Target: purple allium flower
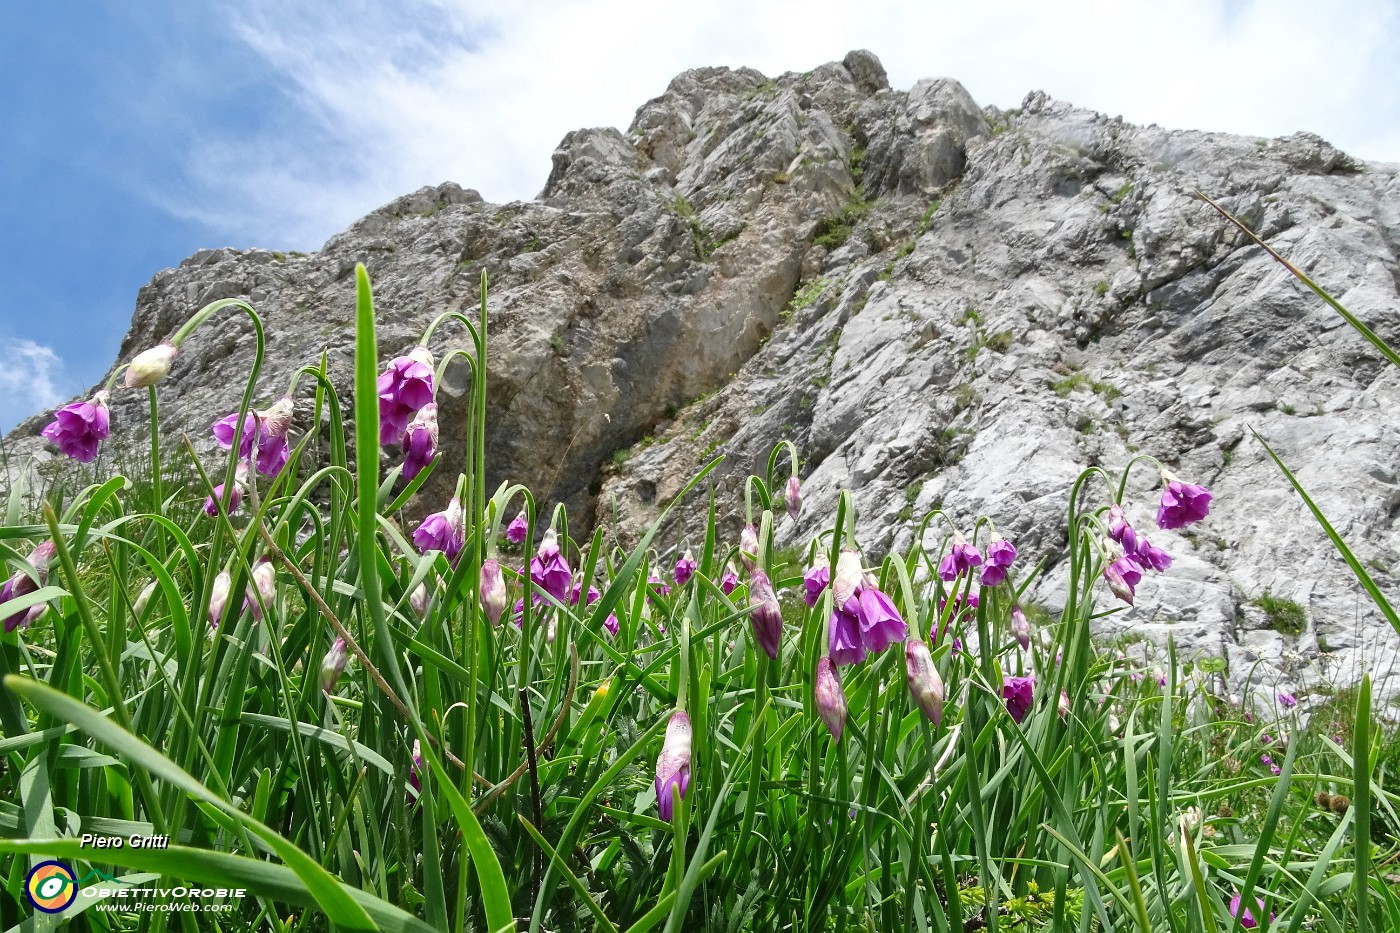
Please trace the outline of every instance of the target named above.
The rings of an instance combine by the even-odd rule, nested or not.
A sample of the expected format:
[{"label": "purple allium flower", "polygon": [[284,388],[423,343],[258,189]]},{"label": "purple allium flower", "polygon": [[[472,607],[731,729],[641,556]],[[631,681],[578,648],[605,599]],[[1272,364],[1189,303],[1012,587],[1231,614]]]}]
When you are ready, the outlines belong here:
[{"label": "purple allium flower", "polygon": [[1013,605],[1010,616],[1010,632],[1022,650],[1028,649],[1030,640],[1030,623],[1019,605]]},{"label": "purple allium flower", "polygon": [[394,443],[403,436],[411,419],[420,409],[434,401],[434,384],[433,359],[426,347],[416,346],[407,355],[393,359],[378,378],[377,389],[380,405],[380,444]]},{"label": "purple allium flower", "polygon": [[662,580],[654,570],[649,573],[647,583],[649,591],[648,597],[654,601],[659,597],[669,597],[672,588]]},{"label": "purple allium flower", "polygon": [[208,612],[210,628],[217,628],[228,601],[232,583],[231,575],[226,571],[222,571],[216,576],[212,588]]},{"label": "purple allium flower", "polygon": [[505,535],[506,540],[512,544],[519,544],[525,540],[528,532],[528,525],[525,513],[522,509],[517,515],[509,524],[506,530]]},{"label": "purple allium flower", "polygon": [[1109,518],[1107,527],[1109,536],[1115,541],[1122,543],[1125,532],[1132,530],[1125,517],[1124,512],[1120,504],[1114,502],[1109,509]]},{"label": "purple allium flower", "polygon": [[1291,693],[1281,692],[1277,698],[1280,705],[1287,709],[1292,709],[1297,706],[1297,701],[1296,696]]},{"label": "purple allium flower", "polygon": [[801,486],[797,476],[793,475],[789,479],[785,488],[784,501],[787,514],[795,523],[798,519],[802,503]]},{"label": "purple allium flower", "polygon": [[177,354],[177,348],[170,342],[164,342],[141,352],[127,366],[124,377],[124,383],[127,388],[139,388],[155,385],[167,375]]},{"label": "purple allium flower", "polygon": [[1103,575],[1113,593],[1130,606],[1134,605],[1135,587],[1141,580],[1141,571],[1136,562],[1125,556],[1120,556],[1104,568]]},{"label": "purple allium flower", "polygon": [[1012,676],[1004,679],[1003,690],[1003,697],[1009,712],[1016,723],[1022,723],[1033,704],[1033,694],[1035,680],[1033,676]]},{"label": "purple allium flower", "polygon": [[615,613],[610,613],[608,617],[604,620],[603,626],[614,638],[618,633],[620,626]]},{"label": "purple allium flower", "polygon": [[427,467],[437,452],[439,434],[436,404],[431,402],[422,407],[406,429],[402,441],[404,456],[402,475],[404,479],[411,480]]},{"label": "purple allium flower", "polygon": [[720,582],[720,587],[725,595],[730,595],[737,586],[739,581],[737,573],[731,562],[727,563],[725,571],[721,577]]},{"label": "purple allium flower", "polygon": [[847,715],[847,701],[841,686],[838,674],[829,657],[824,656],[818,659],[814,681],[814,704],[819,715],[825,724],[834,741],[840,741]]},{"label": "purple allium flower", "polygon": [[289,396],[282,396],[267,409],[260,412],[260,416],[269,435],[275,438],[286,438],[293,420],[294,412],[294,400]]},{"label": "purple allium flower", "polygon": [[63,454],[82,463],[91,463],[96,457],[99,443],[110,435],[110,418],[107,404],[108,392],[101,389],[88,401],[71,403],[60,408],[54,414],[54,420],[41,431],[41,435],[58,447]]},{"label": "purple allium flower", "polygon": [[[964,615],[969,616],[974,615],[980,601],[979,595],[965,592],[952,599],[953,608],[951,618],[956,619]],[[939,614],[943,614],[949,604],[949,600],[943,598],[939,603]]]},{"label": "purple allium flower", "polygon": [[[583,595],[581,573],[573,584],[569,598],[570,605],[578,606],[580,599]],[[594,585],[589,585],[584,605],[590,605],[601,596],[600,592]]]},{"label": "purple allium flower", "polygon": [[561,553],[556,532],[551,527],[546,533],[539,549],[530,564],[530,575],[533,582],[560,602],[565,601],[572,587],[572,571]]},{"label": "purple allium flower", "polygon": [[[276,424],[265,417],[251,411],[246,413],[240,438],[238,456],[245,460],[253,456],[255,441],[257,450],[256,465],[259,472],[266,476],[276,476],[290,459],[290,449],[284,428],[279,435],[273,429],[284,421],[282,415],[275,407],[269,411],[276,420]],[[221,449],[231,449],[238,420],[238,412],[233,412],[211,424],[211,432]],[[288,413],[286,424],[291,421]]]},{"label": "purple allium flower", "polygon": [[975,546],[966,542],[961,535],[954,532],[952,548],[939,564],[939,576],[946,582],[950,582],[964,572],[982,564],[982,556]]},{"label": "purple allium flower", "polygon": [[740,559],[747,569],[751,571],[755,568],[758,556],[759,546],[757,532],[753,524],[747,524],[740,533]]},{"label": "purple allium flower", "polygon": [[755,640],[770,658],[776,660],[779,652],[782,626],[782,613],[777,598],[767,574],[760,570],[753,570],[748,586],[750,616]]},{"label": "purple allium flower", "polygon": [[497,626],[506,608],[507,597],[506,586],[499,562],[494,556],[484,560],[480,568],[479,589],[479,599],[484,613],[492,626]]},{"label": "purple allium flower", "polygon": [[688,548],[674,566],[673,571],[673,576],[678,586],[684,586],[694,574],[698,566],[691,552]]},{"label": "purple allium flower", "polygon": [[1162,549],[1154,545],[1144,537],[1138,537],[1136,543],[1136,550],[1130,554],[1136,558],[1136,562],[1144,568],[1149,568],[1158,572],[1163,572],[1169,569],[1173,561],[1172,557]]},{"label": "purple allium flower", "polygon": [[1007,571],[1018,555],[1013,543],[994,534],[993,538],[987,549],[986,560],[981,573],[981,586],[995,586],[1000,584],[1006,579]]},{"label": "purple allium flower", "polygon": [[859,596],[859,610],[862,641],[869,651],[880,652],[891,644],[904,641],[907,635],[907,625],[891,600],[868,579]]},{"label": "purple allium flower", "polygon": [[443,552],[450,563],[454,563],[464,544],[465,538],[465,516],[459,500],[455,496],[444,511],[428,515],[413,533],[414,542],[420,552],[425,554],[430,550],[439,550]]},{"label": "purple allium flower", "polygon": [[928,646],[921,639],[911,638],[906,643],[905,656],[908,687],[916,703],[928,719],[936,726],[941,723],[945,693],[945,688],[932,659]]},{"label": "purple allium flower", "polygon": [[1060,696],[1058,708],[1058,713],[1061,719],[1066,719],[1071,711],[1071,702],[1067,690],[1062,689]]},{"label": "purple allium flower", "polygon": [[833,664],[839,665],[859,663],[865,660],[867,652],[861,635],[859,614],[834,607],[829,623],[829,654]]},{"label": "purple allium flower", "polygon": [[[1238,919],[1242,928],[1248,929],[1258,927],[1258,922],[1248,908],[1244,908],[1241,916],[1242,895],[1236,891],[1229,903],[1229,911],[1232,918]],[[1256,897],[1257,908],[1262,915],[1265,909],[1264,901]],[[1276,915],[1270,911],[1270,922],[1272,923]]]},{"label": "purple allium flower", "polygon": [[1203,486],[1182,482],[1167,470],[1162,470],[1162,477],[1165,484],[1162,494],[1157,515],[1157,525],[1163,529],[1175,529],[1187,526],[1205,518],[1208,514],[1212,493]]},{"label": "purple allium flower", "polygon": [[1273,761],[1271,757],[1267,754],[1262,754],[1260,758],[1261,763],[1265,765],[1272,765]]},{"label": "purple allium flower", "polygon": [[1278,777],[1281,773],[1281,768],[1277,765],[1271,765],[1270,768],[1271,774]]},{"label": "purple allium flower", "polygon": [[[228,504],[228,511],[231,515],[238,510],[246,490],[246,485],[249,473],[247,460],[239,462],[235,468],[235,479],[233,488],[229,495]],[[223,502],[225,490],[225,484],[220,483],[214,487],[213,494],[207,497],[203,509],[207,516],[214,517],[219,514],[219,504]]]},{"label": "purple allium flower", "polygon": [[337,637],[322,661],[320,671],[320,683],[323,693],[330,695],[345,668],[348,660],[348,652],[346,643],[343,638]]},{"label": "purple allium flower", "polygon": [[1168,682],[1165,674],[1160,674],[1157,679],[1157,683],[1159,687],[1166,687]]},{"label": "purple allium flower", "polygon": [[804,574],[803,581],[804,590],[803,597],[804,601],[809,608],[814,607],[829,584],[830,580],[830,566],[829,561],[825,554],[819,552],[815,557],[812,564]]},{"label": "purple allium flower", "polygon": [[687,712],[678,708],[672,713],[667,725],[663,746],[657,762],[654,785],[658,806],[658,816],[667,823],[672,820],[675,799],[672,788],[678,790],[680,800],[684,798],[689,788],[691,760],[692,728]]},{"label": "purple allium flower", "polygon": [[1263,733],[1261,736],[1261,742],[1266,745],[1272,744],[1272,737],[1267,733]]}]

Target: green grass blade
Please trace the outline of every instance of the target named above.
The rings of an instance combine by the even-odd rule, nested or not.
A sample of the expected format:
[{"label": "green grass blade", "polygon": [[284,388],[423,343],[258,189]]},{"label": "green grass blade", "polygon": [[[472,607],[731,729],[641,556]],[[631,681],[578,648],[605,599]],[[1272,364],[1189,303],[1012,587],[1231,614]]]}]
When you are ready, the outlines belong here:
[{"label": "green grass blade", "polygon": [[602,929],[613,933],[617,933],[618,928],[606,915],[601,907],[566,863],[532,823],[522,815],[518,815],[518,819],[527,832],[557,867],[570,887],[583,899],[589,911],[595,918]]},{"label": "green grass blade", "polygon": [[1352,750],[1353,766],[1353,788],[1352,805],[1355,815],[1355,829],[1354,888],[1357,910],[1356,933],[1367,933],[1369,926],[1369,899],[1371,791],[1370,746],[1371,688],[1370,674],[1363,675],[1357,696]]}]

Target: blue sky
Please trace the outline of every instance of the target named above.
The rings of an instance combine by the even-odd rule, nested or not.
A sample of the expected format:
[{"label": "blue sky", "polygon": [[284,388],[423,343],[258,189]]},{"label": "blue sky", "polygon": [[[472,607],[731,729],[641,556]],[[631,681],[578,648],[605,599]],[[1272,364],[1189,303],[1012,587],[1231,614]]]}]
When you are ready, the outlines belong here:
[{"label": "blue sky", "polygon": [[770,74],[808,69],[862,46],[880,55],[896,88],[930,75],[959,78],[980,103],[1015,107],[1032,88],[1136,122],[1272,136],[1308,128],[1359,157],[1400,162],[1400,10],[1389,0],[1187,0],[1162,6],[1086,0],[968,4],[904,0],[716,0],[703,4],[631,0],[344,0],[338,3],[187,0],[0,2],[0,316],[0,430],[89,388],[111,364],[142,284],[199,248],[228,246],[310,251],[367,211],[419,186],[454,180],[498,202],[533,196],[543,184],[556,141],[576,126],[626,125],[635,109],[686,67],[748,64]]}]

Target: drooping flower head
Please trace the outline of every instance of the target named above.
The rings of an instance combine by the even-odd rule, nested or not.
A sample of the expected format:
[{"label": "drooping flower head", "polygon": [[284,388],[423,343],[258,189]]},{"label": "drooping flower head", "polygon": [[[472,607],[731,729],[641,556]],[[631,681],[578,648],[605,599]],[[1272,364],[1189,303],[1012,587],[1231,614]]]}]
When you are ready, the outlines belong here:
[{"label": "drooping flower head", "polygon": [[231,575],[226,571],[222,571],[216,576],[212,588],[208,612],[211,629],[217,627],[225,609],[231,589],[232,581]]},{"label": "drooping flower head", "polygon": [[672,787],[678,789],[680,799],[684,799],[689,787],[691,762],[692,726],[685,710],[677,709],[672,713],[668,722],[661,752],[657,762],[654,785],[658,806],[658,817],[669,823],[673,817],[674,800]]},{"label": "drooping flower head", "polygon": [[41,431],[41,435],[55,445],[65,456],[83,463],[91,463],[96,457],[99,443],[110,435],[110,417],[107,401],[109,393],[101,389],[88,401],[71,403],[60,408],[54,414],[54,420]]},{"label": "drooping flower head", "polygon": [[484,613],[492,626],[497,625],[506,608],[507,598],[506,587],[499,562],[496,558],[492,557],[483,561],[480,571],[479,599]]},{"label": "drooping flower head", "polygon": [[556,533],[552,527],[547,531],[535,557],[531,560],[530,575],[533,582],[560,602],[565,601],[571,589],[573,574],[560,549]]},{"label": "drooping flower head", "polygon": [[1035,680],[1033,676],[1012,676],[1004,678],[1003,691],[1003,696],[1007,709],[1016,723],[1022,723],[1033,704],[1033,696]]},{"label": "drooping flower head", "polygon": [[829,657],[824,656],[818,659],[814,681],[814,704],[818,713],[834,740],[839,743],[847,716],[847,701],[841,686],[837,672]]},{"label": "drooping flower head", "polygon": [[[272,425],[264,417],[267,413],[250,412],[245,413],[239,444],[238,457],[245,460],[251,458],[256,444],[256,464],[259,473],[269,477],[276,476],[290,459],[290,448],[284,427],[279,435],[273,432]],[[231,450],[238,421],[238,412],[233,412],[211,424],[211,431],[219,447]],[[279,426],[284,423],[290,425],[290,399],[284,399],[288,406],[285,415],[278,407],[279,403],[269,410],[277,420]]]},{"label": "drooping flower head", "polygon": [[1279,704],[1285,709],[1292,709],[1296,707],[1298,702],[1294,694],[1286,692],[1280,692],[1277,697]]},{"label": "drooping flower head", "polygon": [[[27,562],[34,572],[33,577],[21,570],[14,573],[0,588],[0,606],[10,601],[35,592],[47,583],[48,568],[56,549],[52,540],[45,540],[35,547],[28,556]],[[3,619],[5,632],[10,632],[18,628],[26,628],[40,617],[46,609],[46,604],[39,604],[20,611],[11,610],[7,615],[0,608],[0,619]]]},{"label": "drooping flower head", "polygon": [[330,695],[345,668],[348,660],[348,652],[345,640],[338,636],[321,662],[320,675],[320,683],[323,693]]},{"label": "drooping flower head", "polygon": [[741,560],[747,569],[751,571],[755,568],[758,556],[759,546],[757,531],[753,525],[749,524],[742,529],[740,537],[740,554]]},{"label": "drooping flower head", "polygon": [[738,575],[732,563],[733,562],[727,562],[725,571],[721,577],[719,586],[725,595],[730,595],[737,586],[739,581]]},{"label": "drooping flower head", "polygon": [[889,597],[879,590],[873,577],[867,577],[859,595],[859,611],[862,640],[868,650],[878,653],[893,643],[903,642],[907,635],[907,625]]},{"label": "drooping flower head", "polygon": [[380,406],[380,444],[394,443],[402,438],[411,419],[420,409],[434,401],[433,357],[426,347],[416,345],[407,355],[393,359],[378,378],[377,385]]},{"label": "drooping flower head", "polygon": [[405,480],[412,480],[430,463],[437,452],[439,436],[436,403],[430,403],[422,407],[406,429],[402,441],[404,456],[402,474]]},{"label": "drooping flower head", "polygon": [[936,726],[941,723],[945,693],[944,685],[933,661],[928,646],[920,639],[914,638],[907,641],[905,651],[907,680],[910,691],[916,703],[928,719]]},{"label": "drooping flower head", "polygon": [[803,598],[809,608],[814,607],[829,584],[830,580],[830,562],[824,553],[818,552],[814,558],[812,564],[804,573],[803,582],[804,589]]},{"label": "drooping flower head", "polygon": [[289,396],[283,396],[266,409],[259,413],[268,435],[273,438],[286,438],[293,420],[294,412],[294,400]]},{"label": "drooping flower head", "polygon": [[691,552],[688,548],[677,561],[673,569],[673,575],[677,586],[684,586],[694,574],[698,566]]},{"label": "drooping flower head", "polygon": [[1164,486],[1157,515],[1157,525],[1163,529],[1175,529],[1187,526],[1203,519],[1208,515],[1212,493],[1203,486],[1180,481],[1171,472],[1164,469],[1162,475]]},{"label": "drooping flower head", "polygon": [[802,503],[801,484],[795,475],[790,477],[785,487],[784,502],[787,513],[795,523],[798,519]]},{"label": "drooping flower head", "polygon": [[[1238,919],[1242,928],[1248,929],[1258,927],[1258,922],[1247,906],[1242,909],[1242,895],[1237,891],[1232,897],[1229,903],[1229,912],[1232,918]],[[1256,897],[1256,909],[1262,914],[1265,909],[1264,901]],[[1272,923],[1276,915],[1270,912],[1270,922]]]},{"label": "drooping flower head", "polygon": [[450,562],[454,563],[463,546],[465,539],[465,516],[459,500],[455,496],[444,511],[428,515],[414,532],[413,536],[415,544],[421,553],[426,553],[430,550],[441,550]]},{"label": "drooping flower head", "polygon": [[615,637],[619,633],[620,625],[615,613],[610,613],[603,623],[604,628],[608,631],[610,635]]},{"label": "drooping flower head", "polygon": [[142,352],[128,364],[124,376],[124,383],[127,388],[138,388],[152,386],[161,381],[169,372],[177,353],[176,347],[171,342],[164,342]]},{"label": "drooping flower head", "polygon": [[[229,493],[228,506],[228,513],[232,514],[237,511],[246,492],[246,487],[248,476],[248,464],[246,460],[239,462],[235,468],[235,479],[233,487]],[[203,509],[207,516],[216,517],[219,513],[219,504],[223,502],[225,491],[225,484],[215,485],[212,495],[206,497]]]},{"label": "drooping flower head", "polygon": [[1169,569],[1173,561],[1172,557],[1164,550],[1154,545],[1143,536],[1137,536],[1136,547],[1131,556],[1135,558],[1140,567],[1149,568],[1158,572],[1163,572]]},{"label": "drooping flower head", "polygon": [[986,559],[981,572],[981,585],[990,587],[1001,584],[1006,578],[1007,572],[1017,555],[1017,551],[1011,542],[994,533],[987,550]]},{"label": "drooping flower head", "polygon": [[[841,608],[833,607],[828,627],[829,631],[829,655],[834,665],[842,665],[860,663],[866,659],[867,651],[860,631],[860,618],[858,612],[849,612]],[[858,609],[859,604],[857,599],[854,607]]]},{"label": "drooping flower head", "polygon": [[939,576],[946,582],[951,582],[964,572],[968,571],[982,563],[982,556],[975,546],[966,542],[961,535],[955,532],[953,536],[953,543],[949,552],[941,561],[939,567]]},{"label": "drooping flower head", "polygon": [[512,544],[519,544],[525,540],[528,532],[528,524],[525,512],[522,509],[513,520],[508,525],[505,533],[505,537],[508,542]]},{"label": "drooping flower head", "polygon": [[1030,632],[1030,626],[1027,618],[1019,605],[1014,605],[1010,617],[1010,630],[1013,637],[1023,651],[1029,648]]},{"label": "drooping flower head", "polygon": [[770,658],[776,660],[780,645],[782,622],[781,609],[769,578],[762,570],[754,570],[748,585],[750,616],[755,640]]},{"label": "drooping flower head", "polygon": [[838,557],[835,574],[831,584],[834,604],[839,609],[855,612],[857,607],[850,605],[853,600],[858,600],[864,580],[864,576],[859,553],[851,548],[843,548]]},{"label": "drooping flower head", "polygon": [[1137,562],[1126,556],[1120,555],[1110,562],[1103,571],[1103,575],[1111,590],[1116,596],[1131,606],[1134,602],[1136,585],[1141,581],[1141,571]]}]

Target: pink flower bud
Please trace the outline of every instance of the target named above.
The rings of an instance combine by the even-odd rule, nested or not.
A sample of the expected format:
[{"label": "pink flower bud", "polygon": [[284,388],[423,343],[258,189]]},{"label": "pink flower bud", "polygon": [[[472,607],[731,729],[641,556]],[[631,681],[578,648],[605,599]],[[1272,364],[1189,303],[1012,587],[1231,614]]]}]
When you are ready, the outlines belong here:
[{"label": "pink flower bud", "polygon": [[1030,633],[1030,623],[1019,605],[1014,605],[1011,611],[1010,622],[1010,630],[1012,635],[1023,650],[1029,649]]},{"label": "pink flower bud", "polygon": [[410,480],[417,476],[432,460],[438,450],[439,432],[436,403],[429,403],[421,408],[413,421],[409,424],[403,437],[402,444],[405,456],[402,473],[404,479]]},{"label": "pink flower bud", "polygon": [[222,571],[216,577],[212,587],[209,609],[209,622],[212,628],[216,628],[224,612],[230,592],[232,583],[231,575],[226,571]]},{"label": "pink flower bud", "polygon": [[789,516],[795,523],[798,519],[802,503],[801,486],[798,479],[795,475],[790,477],[786,485],[784,497],[785,507]]},{"label": "pink flower bud", "polygon": [[264,606],[270,607],[274,600],[276,588],[276,569],[266,558],[256,562],[252,568],[250,583],[245,592],[245,599],[255,619],[261,619]]},{"label": "pink flower bud", "polygon": [[420,619],[424,618],[427,613],[431,597],[428,589],[425,584],[420,582],[410,595],[409,600],[410,606]]},{"label": "pink flower bud", "polygon": [[507,592],[500,565],[496,558],[489,558],[482,563],[480,574],[480,602],[485,615],[493,626],[498,624],[506,608]]},{"label": "pink flower bud", "polygon": [[720,589],[727,595],[731,594],[738,584],[738,575],[731,561],[729,562],[720,580]]},{"label": "pink flower bud", "polygon": [[830,582],[830,565],[827,556],[819,551],[815,556],[811,565],[804,574],[803,581],[804,591],[803,595],[804,601],[810,609],[815,606]]},{"label": "pink flower bud", "polygon": [[758,556],[759,546],[757,532],[754,526],[750,524],[745,526],[740,535],[740,554],[741,560],[747,569],[751,571],[755,568]]},{"label": "pink flower bud", "polygon": [[1066,719],[1071,711],[1071,705],[1069,696],[1066,690],[1062,689],[1060,696],[1058,708],[1058,712],[1061,719]]},{"label": "pink flower bud", "polygon": [[781,609],[768,576],[762,570],[754,570],[748,586],[750,614],[755,640],[770,658],[776,660],[779,652],[782,624]]},{"label": "pink flower bud", "polygon": [[682,556],[676,563],[673,569],[673,576],[678,586],[684,586],[695,572],[698,566],[690,549],[687,549]]},{"label": "pink flower bud", "polygon": [[864,578],[860,556],[854,549],[843,548],[838,558],[835,575],[831,585],[835,609],[845,610],[850,600],[859,597]]},{"label": "pink flower bud", "polygon": [[818,659],[814,682],[814,704],[818,713],[835,741],[839,743],[847,716],[847,701],[839,681],[839,677],[829,657],[825,656]]},{"label": "pink flower bud", "polygon": [[138,354],[127,366],[124,377],[124,383],[127,388],[136,388],[152,386],[161,381],[169,372],[177,353],[176,347],[171,342],[163,342]]},{"label": "pink flower bud", "polygon": [[919,639],[911,638],[906,641],[906,665],[908,686],[916,703],[931,722],[936,726],[941,723],[945,693],[944,685],[933,662],[928,646]]},{"label": "pink flower bud", "polygon": [[677,788],[681,799],[685,797],[689,787],[692,749],[692,725],[685,710],[677,709],[672,713],[668,723],[661,753],[657,762],[654,785],[658,804],[658,816],[669,823],[673,817],[673,788]]},{"label": "pink flower bud", "polygon": [[514,544],[519,544],[525,540],[528,532],[528,524],[525,512],[522,510],[517,515],[509,524],[505,533],[505,537],[508,542]]},{"label": "pink flower bud", "polygon": [[343,638],[337,637],[328,652],[322,660],[320,672],[320,683],[323,693],[330,694],[344,670],[348,660],[348,652],[346,644]]}]

